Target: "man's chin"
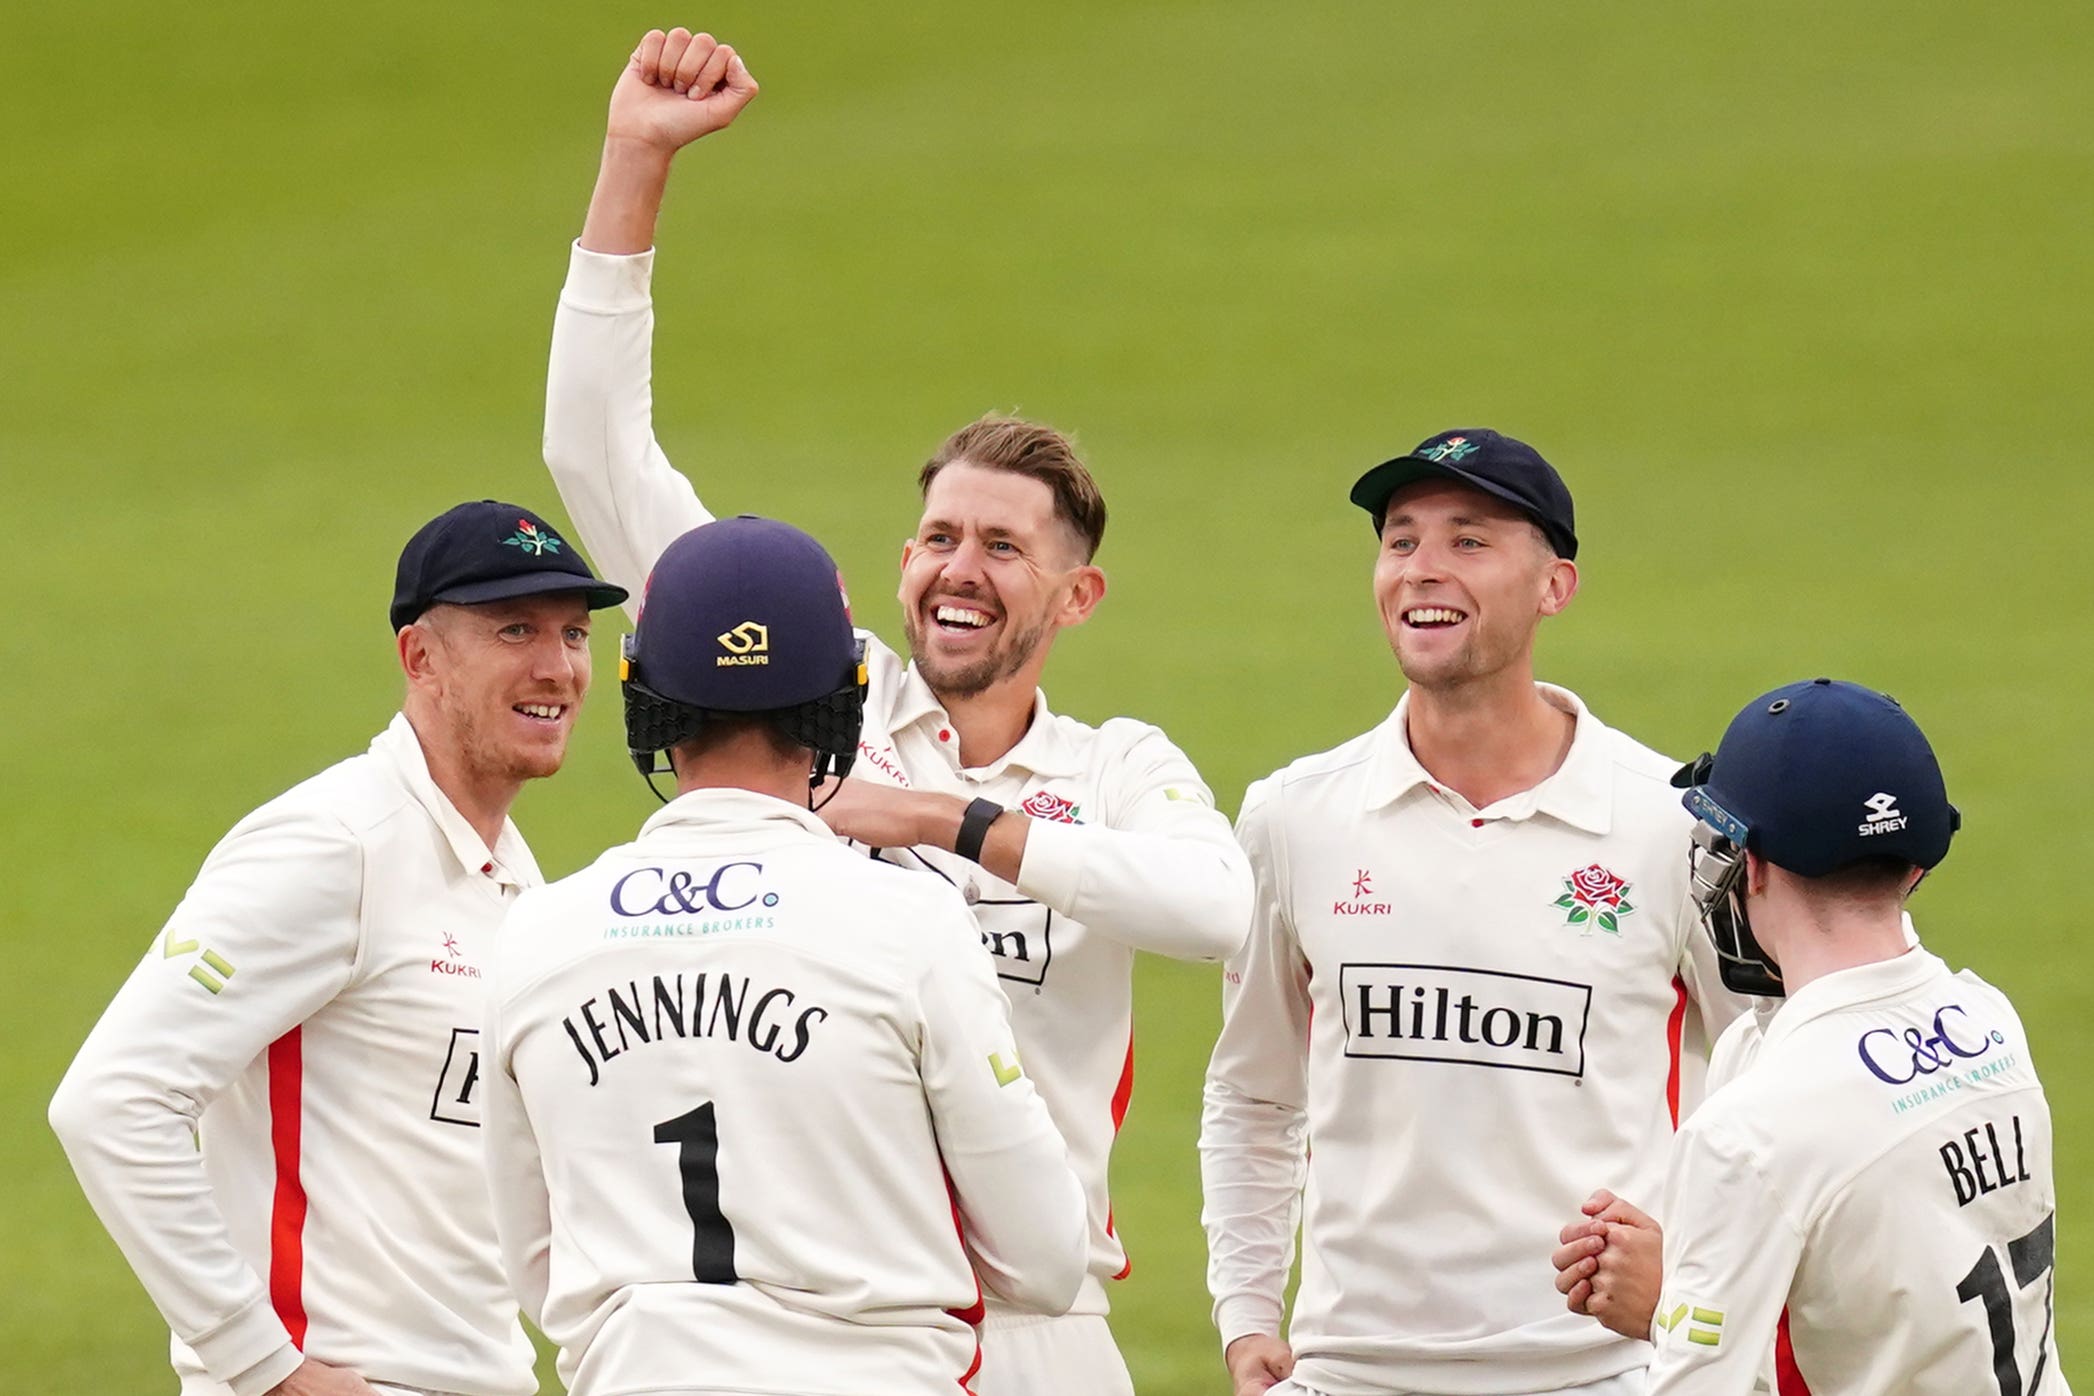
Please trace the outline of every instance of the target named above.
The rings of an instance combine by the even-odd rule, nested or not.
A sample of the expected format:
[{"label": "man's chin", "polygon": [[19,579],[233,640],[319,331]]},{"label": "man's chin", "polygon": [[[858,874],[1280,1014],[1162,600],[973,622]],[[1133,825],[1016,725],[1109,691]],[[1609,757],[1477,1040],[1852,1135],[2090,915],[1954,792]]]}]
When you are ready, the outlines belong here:
[{"label": "man's chin", "polygon": [[518,780],[544,779],[557,774],[564,762],[567,744],[564,740],[557,745],[523,750],[512,753],[507,764],[509,777]]},{"label": "man's chin", "polygon": [[972,698],[991,687],[1001,675],[1000,667],[992,658],[961,664],[945,664],[933,657],[918,653],[911,656],[927,685],[940,698]]}]

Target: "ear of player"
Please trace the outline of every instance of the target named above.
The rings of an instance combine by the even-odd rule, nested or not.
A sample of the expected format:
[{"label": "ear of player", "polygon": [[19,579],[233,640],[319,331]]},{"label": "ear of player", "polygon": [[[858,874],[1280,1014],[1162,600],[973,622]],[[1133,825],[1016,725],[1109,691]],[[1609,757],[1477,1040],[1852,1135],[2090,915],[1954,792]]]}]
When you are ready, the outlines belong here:
[{"label": "ear of player", "polygon": [[719,715],[766,716],[791,740],[816,752],[812,782],[848,774],[856,753],[867,681],[864,643],[853,629],[838,568],[819,543],[801,530],[774,520],[742,515],[695,528],[668,546],[650,575],[636,632],[626,638],[620,672],[625,702],[628,750],[643,777],[664,773],[660,753],[696,736],[709,719]]},{"label": "ear of player", "polygon": [[1714,755],[1705,754],[1676,773],[1672,783],[1684,790],[1683,804],[1697,819],[1691,862],[1693,891],[1705,925],[1716,944],[1726,986],[1740,993],[1778,997],[1783,991],[1779,969],[1753,936],[1741,894],[1747,850],[1799,876],[1817,878],[1874,858],[1931,870],[1945,857],[1961,816],[1948,800],[1939,764],[1924,734],[1893,698],[1852,683],[1817,677],[1761,694],[1735,716]]}]

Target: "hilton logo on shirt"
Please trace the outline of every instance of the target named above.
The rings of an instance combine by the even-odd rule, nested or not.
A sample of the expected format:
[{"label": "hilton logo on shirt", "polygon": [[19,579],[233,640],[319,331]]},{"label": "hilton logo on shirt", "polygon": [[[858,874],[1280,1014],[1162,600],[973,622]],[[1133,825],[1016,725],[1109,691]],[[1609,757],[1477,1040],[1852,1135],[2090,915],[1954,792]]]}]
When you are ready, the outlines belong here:
[{"label": "hilton logo on shirt", "polygon": [[1582,1078],[1592,990],[1585,984],[1533,976],[1448,966],[1348,962],[1340,966],[1340,991],[1346,1034],[1345,1055],[1534,1071]]}]

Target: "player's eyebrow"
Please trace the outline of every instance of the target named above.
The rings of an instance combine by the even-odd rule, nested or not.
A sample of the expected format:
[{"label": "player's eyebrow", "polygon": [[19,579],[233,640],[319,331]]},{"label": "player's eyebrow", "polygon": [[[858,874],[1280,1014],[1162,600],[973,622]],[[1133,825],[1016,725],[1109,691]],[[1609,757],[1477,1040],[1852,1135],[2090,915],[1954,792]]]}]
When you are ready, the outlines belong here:
[{"label": "player's eyebrow", "polygon": [[[938,532],[958,534],[967,531],[963,524],[940,518],[925,518],[919,525],[919,534]],[[981,537],[992,540],[1024,541],[1024,535],[1016,530],[997,525],[989,525],[973,530]]]},{"label": "player's eyebrow", "polygon": [[[1453,527],[1462,528],[1492,527],[1506,523],[1505,519],[1487,516],[1454,515],[1445,521]],[[1418,526],[1419,520],[1415,515],[1406,512],[1389,515],[1384,525]]]}]

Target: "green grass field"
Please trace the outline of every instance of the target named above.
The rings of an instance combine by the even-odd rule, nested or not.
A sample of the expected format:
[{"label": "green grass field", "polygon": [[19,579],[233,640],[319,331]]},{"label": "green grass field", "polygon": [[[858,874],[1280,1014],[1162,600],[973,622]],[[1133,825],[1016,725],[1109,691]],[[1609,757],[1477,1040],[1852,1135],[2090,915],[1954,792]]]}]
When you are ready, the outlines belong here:
[{"label": "green grass field", "polygon": [[[23,6],[0,49],[0,108],[12,151],[0,245],[0,473],[10,589],[25,612],[0,638],[12,718],[0,739],[0,929],[18,990],[1,1065],[0,1391],[91,1394],[170,1391],[159,1322],[86,1207],[42,1118],[63,1065],[216,838],[246,809],[365,743],[397,699],[383,616],[396,551],[413,526],[460,498],[493,494],[555,507],[538,458],[544,349],[568,239],[580,228],[610,79],[647,24],[691,22],[736,41],[765,89],[739,127],[686,155],[662,231],[656,388],[663,441],[718,507],[783,515],[827,539],[852,578],[860,616],[899,639],[884,589],[914,516],[913,469],[946,431],[987,408],[1019,409],[1076,430],[1111,500],[1110,599],[1049,671],[1056,706],[1094,721],[1125,711],[1159,722],[1193,754],[1231,810],[1251,778],[1370,726],[1399,691],[1368,597],[1369,532],[1343,492],[1360,468],[1445,425],[1495,425],[1540,444],[1578,492],[1585,591],[1545,635],[1542,667],[1613,723],[1679,755],[1701,750],[1742,700],[1782,680],[1829,671],[1893,691],[1935,737],[1968,828],[1914,909],[1929,944],[2008,989],[2024,1011],[2052,1093],[2061,1198],[2058,1328],[2069,1371],[2094,1345],[2094,1095],[2078,1068],[2094,1048],[2085,945],[2088,635],[2094,185],[2094,37],[2085,7],[1659,3],[1397,5],[1069,4],[1009,14],[953,3],[859,6],[369,2],[335,13],[233,0],[181,10]],[[1144,1396],[1225,1391],[1205,1311],[1194,1142],[1199,1074],[1215,1023],[1216,971],[1156,963],[1141,971],[1139,1086],[1115,1171],[1119,1221],[1137,1259],[1115,1321]],[[653,809],[619,750],[616,690],[602,681],[566,772],[518,811],[548,872],[569,872]]]}]

